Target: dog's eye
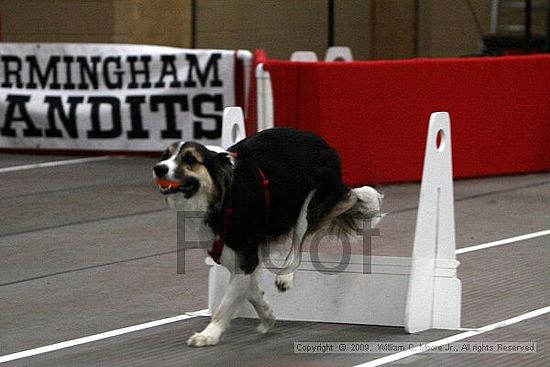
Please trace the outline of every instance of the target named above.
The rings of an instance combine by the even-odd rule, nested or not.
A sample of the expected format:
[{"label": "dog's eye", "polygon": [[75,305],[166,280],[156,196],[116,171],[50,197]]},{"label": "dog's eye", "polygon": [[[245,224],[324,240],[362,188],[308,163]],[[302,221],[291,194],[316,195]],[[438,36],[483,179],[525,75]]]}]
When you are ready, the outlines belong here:
[{"label": "dog's eye", "polygon": [[159,158],[163,161],[169,158],[169,154],[167,152],[163,152],[161,155],[161,158]]},{"label": "dog's eye", "polygon": [[183,162],[188,165],[193,165],[197,163],[198,162],[192,155],[188,155],[184,157]]}]

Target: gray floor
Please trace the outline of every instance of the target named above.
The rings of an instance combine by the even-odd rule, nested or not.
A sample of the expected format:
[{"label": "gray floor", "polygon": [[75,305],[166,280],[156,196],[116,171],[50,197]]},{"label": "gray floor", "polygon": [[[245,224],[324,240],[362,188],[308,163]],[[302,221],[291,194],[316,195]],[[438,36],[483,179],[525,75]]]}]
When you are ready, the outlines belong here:
[{"label": "gray floor", "polygon": [[[186,251],[186,274],[176,274],[175,237],[175,215],[169,211],[151,181],[152,158],[117,158],[106,161],[67,166],[0,173],[0,320],[0,356],[206,308],[207,304],[207,271],[202,250]],[[6,366],[317,366],[351,366],[381,357],[377,354],[302,355],[293,353],[292,346],[295,341],[433,341],[459,332],[434,330],[415,335],[407,335],[399,328],[290,322],[279,322],[272,334],[258,336],[250,320],[236,320],[220,346],[196,350],[185,345],[187,337],[207,324],[207,318],[199,317],[159,327],[7,363]],[[550,305],[550,255],[549,236],[459,255],[459,275],[463,285],[463,327],[479,327]],[[457,181],[455,184],[457,243],[459,248],[550,228],[550,173]],[[550,316],[546,315],[471,338],[476,341],[537,341],[538,353],[525,355],[473,354],[421,354],[398,361],[392,365],[500,366],[505,365],[546,366],[550,363]],[[385,195],[385,210],[391,212],[382,223],[380,236],[373,241],[373,254],[409,256],[413,237],[419,188],[416,183],[378,187]],[[0,154],[0,167],[73,158]]]}]

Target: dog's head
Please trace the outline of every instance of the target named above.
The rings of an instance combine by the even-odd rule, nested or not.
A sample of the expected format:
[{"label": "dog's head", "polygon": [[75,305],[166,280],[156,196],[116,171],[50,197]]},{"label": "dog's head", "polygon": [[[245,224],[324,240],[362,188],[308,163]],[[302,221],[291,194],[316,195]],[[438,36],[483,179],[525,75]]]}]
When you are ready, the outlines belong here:
[{"label": "dog's head", "polygon": [[222,201],[230,183],[231,173],[231,165],[228,153],[217,147],[208,147],[196,142],[178,142],[172,144],[162,153],[161,160],[153,167],[154,177],[161,193],[166,196],[168,203],[176,209],[206,209],[215,201]]}]

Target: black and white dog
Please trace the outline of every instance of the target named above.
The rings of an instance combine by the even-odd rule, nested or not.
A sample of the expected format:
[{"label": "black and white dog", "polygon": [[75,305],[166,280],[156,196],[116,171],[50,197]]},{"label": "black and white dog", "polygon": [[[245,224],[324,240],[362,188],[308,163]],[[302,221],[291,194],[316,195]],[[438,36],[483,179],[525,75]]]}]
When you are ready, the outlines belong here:
[{"label": "black and white dog", "polygon": [[239,142],[225,151],[215,147],[207,147],[195,142],[180,142],[170,145],[163,154],[160,162],[154,166],[154,174],[160,189],[170,207],[179,211],[197,211],[205,213],[203,229],[217,240],[210,253],[213,258],[231,271],[231,279],[220,305],[205,330],[188,338],[188,346],[216,345],[229,325],[231,318],[246,299],[253,305],[260,319],[259,332],[266,333],[274,326],[275,320],[270,304],[263,298],[263,291],[259,288],[256,273],[262,251],[286,235],[292,234],[292,247],[274,283],[280,291],[288,290],[292,284],[294,271],[299,265],[301,249],[305,238],[322,227],[330,226],[345,234],[356,233],[367,219],[379,216],[381,195],[375,190],[367,186],[351,190],[342,182],[340,157],[324,140],[314,134],[287,128],[275,128],[260,132]]}]

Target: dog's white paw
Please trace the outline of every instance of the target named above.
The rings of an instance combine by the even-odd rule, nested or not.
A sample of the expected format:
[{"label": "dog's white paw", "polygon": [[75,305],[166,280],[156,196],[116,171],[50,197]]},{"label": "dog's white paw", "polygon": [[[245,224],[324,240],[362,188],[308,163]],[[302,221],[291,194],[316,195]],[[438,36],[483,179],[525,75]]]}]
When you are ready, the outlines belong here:
[{"label": "dog's white paw", "polygon": [[258,325],[257,330],[259,333],[264,334],[268,333],[274,326],[276,321],[276,318],[271,314],[266,318],[261,320],[261,323]]},{"label": "dog's white paw", "polygon": [[280,292],[283,292],[288,290],[292,287],[293,283],[293,273],[288,274],[276,275],[276,281],[275,282],[276,286]]},{"label": "dog's white paw", "polygon": [[187,345],[190,346],[196,347],[209,346],[218,344],[219,340],[219,337],[214,336],[216,335],[211,335],[202,331],[204,332],[198,333],[196,333],[190,337],[187,341]]}]

